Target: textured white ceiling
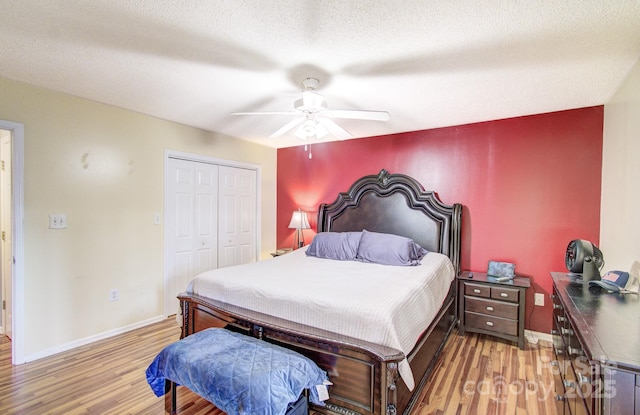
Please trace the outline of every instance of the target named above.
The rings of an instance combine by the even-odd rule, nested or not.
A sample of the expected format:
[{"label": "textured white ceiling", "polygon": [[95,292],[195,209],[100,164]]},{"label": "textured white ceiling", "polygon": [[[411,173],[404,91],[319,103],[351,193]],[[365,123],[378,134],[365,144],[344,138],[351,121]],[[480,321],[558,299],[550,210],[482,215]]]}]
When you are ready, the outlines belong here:
[{"label": "textured white ceiling", "polygon": [[157,0],[141,1],[119,0],[0,0],[0,76],[275,147],[298,145],[303,143],[292,134],[273,140],[266,137],[290,120],[285,116],[229,116],[235,111],[289,111],[300,94],[302,79],[315,76],[330,108],[385,110],[392,114],[389,122],[339,120],[340,124],[356,137],[374,136],[604,104],[608,101],[640,56],[640,1],[550,0],[402,0],[370,1],[322,0],[307,1],[295,0]]}]

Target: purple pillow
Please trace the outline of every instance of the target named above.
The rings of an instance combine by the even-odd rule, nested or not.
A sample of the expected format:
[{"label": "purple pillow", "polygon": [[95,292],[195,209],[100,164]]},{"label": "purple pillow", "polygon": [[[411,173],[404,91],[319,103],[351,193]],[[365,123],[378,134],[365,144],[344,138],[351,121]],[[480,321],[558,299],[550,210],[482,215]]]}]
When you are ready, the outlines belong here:
[{"label": "purple pillow", "polygon": [[416,266],[420,264],[420,260],[429,252],[417,244],[411,239],[397,235],[381,233],[371,232],[364,230],[360,239],[356,260],[363,262],[369,262],[387,265]]},{"label": "purple pillow", "polygon": [[356,260],[361,234],[361,232],[321,232],[315,236],[310,246],[307,248],[306,255],[329,259],[340,260]]}]

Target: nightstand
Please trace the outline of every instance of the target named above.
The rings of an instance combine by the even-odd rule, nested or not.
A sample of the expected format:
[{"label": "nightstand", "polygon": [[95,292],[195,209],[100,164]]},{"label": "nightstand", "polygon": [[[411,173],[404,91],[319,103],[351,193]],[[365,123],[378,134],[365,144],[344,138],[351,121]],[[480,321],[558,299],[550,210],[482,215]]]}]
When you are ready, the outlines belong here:
[{"label": "nightstand", "polygon": [[[497,282],[495,278],[484,273],[463,271],[458,277],[458,306],[459,328],[460,334],[464,335],[465,331],[481,333],[495,336],[517,342],[520,349],[524,349],[525,340],[524,335],[526,289],[530,287],[530,279],[522,277],[516,277],[510,281]],[[471,273],[473,278],[468,278]]]}]

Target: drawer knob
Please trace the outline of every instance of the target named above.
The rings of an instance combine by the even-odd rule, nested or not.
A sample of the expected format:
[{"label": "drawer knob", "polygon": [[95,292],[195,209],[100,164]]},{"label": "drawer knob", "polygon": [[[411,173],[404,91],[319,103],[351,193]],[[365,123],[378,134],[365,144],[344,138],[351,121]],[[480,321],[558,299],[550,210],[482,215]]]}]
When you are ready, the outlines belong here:
[{"label": "drawer knob", "polygon": [[556,395],[556,398],[555,396],[556,401],[560,402],[565,401],[565,397],[561,395]]},{"label": "drawer knob", "polygon": [[554,347],[555,354],[558,355],[562,355],[564,354],[564,350],[563,349],[555,348]]},{"label": "drawer knob", "polygon": [[582,351],[580,348],[576,348],[569,346],[567,348],[569,354],[572,355],[582,355]]},{"label": "drawer knob", "polygon": [[494,308],[491,306],[487,306],[486,309],[488,311],[494,311]]},{"label": "drawer knob", "polygon": [[564,322],[566,320],[564,316],[562,316],[558,315],[557,317],[557,321],[560,322]]},{"label": "drawer knob", "polygon": [[553,309],[563,309],[563,308],[561,304],[553,303]]},{"label": "drawer knob", "polygon": [[480,294],[481,292],[481,290],[479,289],[473,289],[473,292],[477,294]]},{"label": "drawer knob", "polygon": [[506,297],[504,298],[508,297],[508,293],[502,292],[500,294],[501,297]]},{"label": "drawer knob", "polygon": [[487,320],[486,325],[492,327],[494,326],[494,323],[490,321],[488,321]]},{"label": "drawer knob", "polygon": [[562,327],[561,330],[562,335],[566,335],[571,336],[574,334],[573,331],[573,330]]},{"label": "drawer knob", "polygon": [[591,379],[587,376],[584,375],[580,373],[577,374],[579,384],[587,384],[591,383]]}]

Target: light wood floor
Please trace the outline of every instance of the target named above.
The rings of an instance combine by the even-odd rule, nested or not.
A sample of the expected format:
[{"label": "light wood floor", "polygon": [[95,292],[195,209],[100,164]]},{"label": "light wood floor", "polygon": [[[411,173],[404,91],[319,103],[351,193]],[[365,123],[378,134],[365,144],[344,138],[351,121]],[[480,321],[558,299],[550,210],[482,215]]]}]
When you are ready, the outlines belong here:
[{"label": "light wood floor", "polygon": [[[163,347],[179,339],[179,330],[173,318],[159,323],[50,357],[16,366],[11,365],[11,344],[5,337],[0,335],[0,414],[111,414],[115,415],[138,414],[160,415],[164,413],[164,399],[155,397],[146,382],[145,371],[150,362]],[[468,334],[463,338],[454,333],[450,338],[431,381],[423,391],[422,400],[412,415],[449,414],[536,414],[555,415],[550,364],[552,348],[527,344],[526,350],[520,351],[515,345],[488,337]],[[179,414],[190,415],[221,415],[222,412],[184,388],[179,388],[178,400]]]},{"label": "light wood floor", "polygon": [[488,336],[468,333],[463,337],[456,333],[451,335],[448,341],[429,382],[423,390],[420,404],[416,407],[412,415],[435,415],[446,414],[473,415],[477,414],[498,415],[526,414],[531,415],[557,415],[552,368],[549,363],[553,360],[552,345],[541,341],[536,345],[527,343],[524,350],[520,350],[515,343],[508,342]]}]

